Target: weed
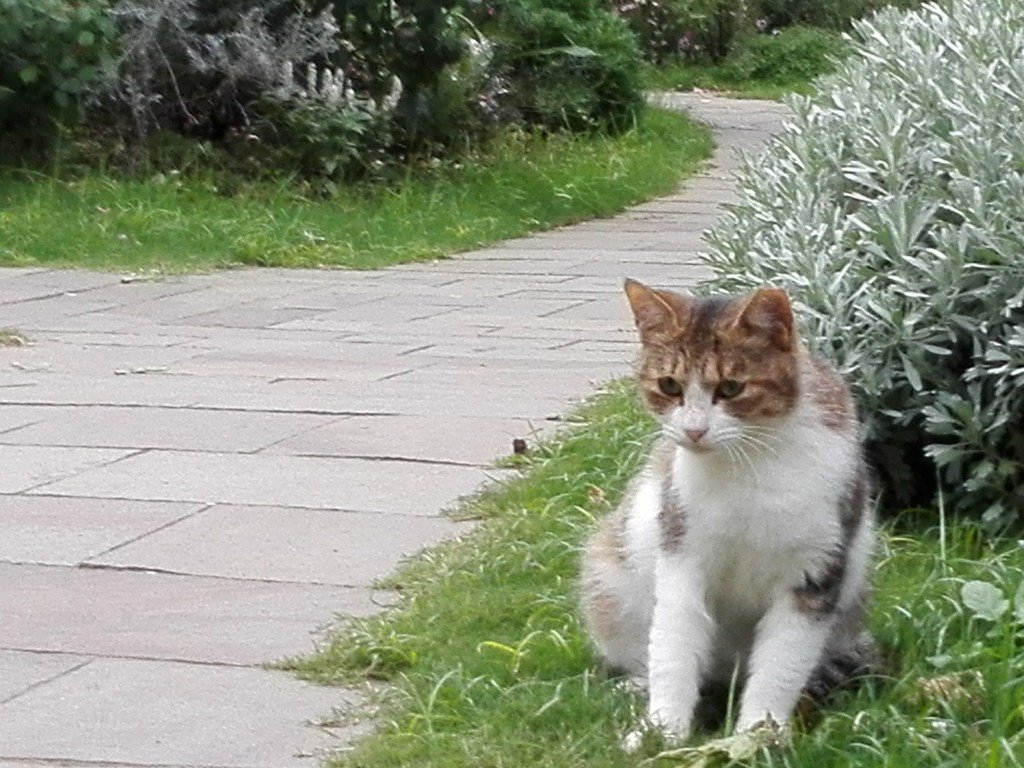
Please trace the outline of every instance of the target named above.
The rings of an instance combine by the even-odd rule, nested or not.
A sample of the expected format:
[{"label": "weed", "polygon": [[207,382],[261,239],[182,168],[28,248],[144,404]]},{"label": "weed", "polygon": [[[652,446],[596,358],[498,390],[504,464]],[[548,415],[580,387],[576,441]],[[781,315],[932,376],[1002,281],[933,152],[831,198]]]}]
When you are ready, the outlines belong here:
[{"label": "weed", "polygon": [[0,347],[16,347],[27,346],[29,342],[28,338],[23,334],[18,331],[11,329],[0,329]]}]

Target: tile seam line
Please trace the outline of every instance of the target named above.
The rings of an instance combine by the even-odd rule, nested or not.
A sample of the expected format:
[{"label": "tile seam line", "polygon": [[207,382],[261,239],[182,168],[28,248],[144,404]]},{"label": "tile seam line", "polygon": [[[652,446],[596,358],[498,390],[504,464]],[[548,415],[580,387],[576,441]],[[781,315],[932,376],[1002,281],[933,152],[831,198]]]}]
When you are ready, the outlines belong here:
[{"label": "tile seam line", "polygon": [[[329,410],[323,409],[250,408],[235,406],[218,406],[187,404],[178,405],[135,403],[109,403],[38,401],[28,402],[0,399],[0,405],[47,408],[104,408],[182,410],[221,412],[296,415],[349,416],[392,416],[407,415],[396,411]],[[20,388],[37,385],[24,385]],[[5,388],[0,385],[0,392]]]},{"label": "tile seam line", "polygon": [[[34,685],[33,689],[78,670],[96,661],[133,661],[220,668],[237,669],[249,669],[272,672],[280,671],[270,665],[279,663],[281,659],[249,663],[225,661],[212,661],[179,657],[124,653],[100,653],[49,649],[0,646],[0,652],[15,652],[46,656],[69,656],[88,657],[83,663],[64,673],[48,680]],[[0,701],[0,707],[28,692],[24,691],[7,700]]]},{"label": "tile seam line", "polygon": [[[4,699],[0,699],[0,707],[1,707],[24,696],[41,687],[49,684],[75,672],[92,663],[93,658],[88,658],[66,670],[31,684],[22,690]],[[81,655],[79,654],[67,654],[70,655]]]},{"label": "tile seam line", "polygon": [[[25,495],[30,497],[35,495],[35,491],[63,482],[70,480],[77,476],[94,470],[103,469],[147,453],[148,449],[124,449],[93,447],[92,450],[101,451],[119,451],[126,452],[125,455],[94,465],[84,467],[49,480],[22,488],[18,488],[13,494],[0,494],[0,496],[7,495]],[[47,446],[22,446],[18,444],[4,444],[5,447],[16,447],[38,448]],[[70,450],[81,450],[83,449],[71,447]]]},{"label": "tile seam line", "polygon": [[[407,519],[411,521],[429,519],[448,520],[447,515],[425,515],[402,512],[388,512],[332,507],[323,507],[279,504],[263,502],[246,502],[170,499],[146,499],[112,496],[87,496],[79,494],[35,493],[17,492],[19,493],[0,493],[0,498],[23,496],[30,500],[43,499],[63,500],[74,499],[85,499],[111,502],[115,501],[126,502],[160,504],[201,505],[224,508],[278,509],[292,511],[322,512],[341,515],[357,515],[386,516],[390,519]],[[33,563],[37,565],[47,567],[69,567],[50,563]],[[25,565],[34,564],[25,562],[0,561]],[[559,421],[569,421],[562,417]]]},{"label": "tile seam line", "polygon": [[186,763],[142,763],[127,761],[88,760],[54,757],[38,757],[8,756],[0,754],[0,760],[30,768],[41,765],[56,768],[256,768],[256,766]]},{"label": "tile seam line", "polygon": [[254,583],[270,585],[306,586],[324,587],[339,589],[354,589],[373,590],[374,586],[311,580],[299,580],[228,576],[187,572],[171,569],[147,566],[128,566],[99,563],[84,561],[67,570],[94,571],[152,574],[185,578],[209,579],[228,582]]},{"label": "tile seam line", "polygon": [[91,555],[89,559],[97,559],[111,554],[123,548],[136,543],[150,536],[158,533],[204,513],[216,506],[215,504],[206,504],[194,511],[183,515],[177,518],[108,548],[96,554]]},{"label": "tile seam line", "polygon": [[[106,445],[5,442],[6,433],[0,433],[0,447],[53,448],[57,449],[127,451],[128,455],[97,466],[81,470],[85,472],[106,468],[122,461],[146,454],[169,454],[230,456],[265,458],[338,459],[378,463],[388,462],[418,465],[490,470],[501,469],[486,461],[473,462],[445,459],[433,459],[392,454],[380,455],[355,453],[351,454],[317,453],[308,452],[292,453],[268,452],[266,449],[297,436],[286,437],[269,445],[246,451],[229,451],[176,448],[149,445],[145,446],[118,446]],[[38,495],[34,491],[43,489],[48,485],[65,481],[81,472],[77,472],[72,475],[22,489],[15,493]],[[187,503],[210,505],[223,502],[211,502],[207,500],[181,500]],[[491,461],[504,458],[496,455]],[[123,500],[142,501],[142,499],[121,499]],[[19,428],[11,431],[17,432]]]}]

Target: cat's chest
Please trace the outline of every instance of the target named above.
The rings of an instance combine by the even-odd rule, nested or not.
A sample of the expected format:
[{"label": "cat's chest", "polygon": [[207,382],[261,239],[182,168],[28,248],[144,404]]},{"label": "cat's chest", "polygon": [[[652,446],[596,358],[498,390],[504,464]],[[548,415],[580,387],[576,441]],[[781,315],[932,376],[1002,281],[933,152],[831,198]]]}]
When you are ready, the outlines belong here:
[{"label": "cat's chest", "polygon": [[681,451],[676,456],[669,491],[680,508],[686,510],[689,534],[708,546],[721,545],[756,557],[760,553],[769,560],[787,551],[829,542],[837,524],[837,505],[853,455],[846,445],[838,440],[833,446],[822,441],[822,445],[811,448],[779,451],[768,461],[738,466],[729,462],[707,462]]},{"label": "cat's chest", "polygon": [[781,483],[779,474],[788,470],[778,465],[776,475],[761,477],[703,477],[693,474],[694,482],[677,488],[679,505],[687,511],[687,538],[684,548],[685,556],[699,563],[711,603],[756,612],[765,607],[780,588],[800,583],[806,570],[832,547],[838,533],[838,519],[835,509],[835,489],[829,484],[806,476],[801,483],[792,477]]}]

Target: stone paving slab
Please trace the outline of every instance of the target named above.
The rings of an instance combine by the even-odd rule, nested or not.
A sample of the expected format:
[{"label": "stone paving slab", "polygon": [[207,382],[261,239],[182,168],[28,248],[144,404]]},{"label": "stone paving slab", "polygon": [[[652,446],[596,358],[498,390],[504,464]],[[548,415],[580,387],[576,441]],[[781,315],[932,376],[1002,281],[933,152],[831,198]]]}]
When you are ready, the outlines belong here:
[{"label": "stone paving slab", "polygon": [[200,345],[205,334],[193,335],[176,334],[170,331],[161,333],[159,329],[152,333],[107,333],[72,330],[37,332],[33,339],[33,344],[40,345],[50,343],[72,345],[76,348],[93,347],[127,347],[134,348],[157,347],[165,348],[186,345]]},{"label": "stone paving slab", "polygon": [[90,561],[95,564],[146,570],[170,570],[191,575],[272,581],[308,582],[348,587],[369,587],[392,571],[401,559],[466,529],[465,525],[433,517],[410,515],[352,513],[313,509],[217,506]]},{"label": "stone paving slab", "polygon": [[396,458],[423,461],[436,461],[488,467],[495,459],[512,454],[514,438],[528,439],[533,442],[539,426],[522,419],[472,418],[459,417],[455,418],[425,414],[421,415],[397,415],[355,416],[337,420],[323,427],[308,431],[270,446],[264,453],[311,456]]},{"label": "stone paving slab", "polygon": [[347,415],[388,414],[423,415],[427,414],[456,415],[474,418],[530,418],[539,411],[544,413],[564,411],[571,403],[568,398],[554,393],[529,404],[512,389],[495,390],[488,399],[470,399],[449,391],[439,394],[406,390],[383,394],[375,384],[346,388],[336,382],[282,380],[271,383],[259,381],[247,388],[207,388],[194,403],[195,407],[285,411]]},{"label": "stone paving slab", "polygon": [[[371,589],[309,583],[273,583],[251,579],[216,578],[126,570],[91,568],[70,568],[0,563],[0,616],[0,648],[65,653],[88,657],[128,657],[238,666],[263,664],[312,649],[319,629],[332,621],[336,614],[365,615],[379,609]],[[0,756],[5,737],[2,710],[0,706]]]},{"label": "stone paving slab", "polygon": [[47,416],[47,409],[28,406],[8,406],[0,409],[0,440],[4,433],[33,424]]},{"label": "stone paving slab", "polygon": [[261,413],[142,407],[126,408],[107,406],[96,406],[91,408],[69,407],[47,409],[48,413],[30,426],[0,434],[0,443],[14,443],[26,446],[81,446],[141,449],[173,449],[193,451],[250,453],[307,431],[332,423],[334,417],[307,414]]},{"label": "stone paving slab", "polygon": [[201,388],[188,385],[196,383],[173,376],[159,373],[116,375],[111,372],[104,375],[80,375],[21,372],[9,373],[0,371],[0,405],[77,405],[91,407],[97,405],[122,406],[184,407],[194,404],[201,390],[229,387],[232,383],[212,376],[205,379]]},{"label": "stone paving slab", "polygon": [[174,502],[145,502],[0,495],[0,562],[75,566],[90,558],[157,530],[203,509],[205,505]]},{"label": "stone paving slab", "polygon": [[[298,375],[310,377],[323,376],[338,378],[358,376],[378,378],[403,367],[399,357],[423,345],[422,339],[410,339],[406,341],[395,339],[378,343],[358,343],[346,338],[342,339],[319,340],[314,342],[282,339],[233,344],[227,349],[222,347],[203,351],[171,367],[171,373],[210,376],[259,376]],[[203,349],[197,344],[189,346],[194,350]],[[311,330],[307,323],[304,327],[306,334]]]},{"label": "stone paving slab", "polygon": [[93,448],[89,447],[75,448],[17,445],[0,445],[0,467],[4,468],[0,475],[0,493],[17,493],[67,477],[91,468],[106,465],[131,455],[132,451]]},{"label": "stone paving slab", "polygon": [[[20,304],[0,305],[0,327],[31,328],[32,332],[29,336],[32,341],[40,334],[55,331],[86,331],[115,334],[126,333],[136,329],[130,318],[99,314],[75,314],[67,313],[58,301]],[[101,310],[108,305],[94,305],[91,309]]]},{"label": "stone paving slab", "polygon": [[[174,451],[147,451],[128,459],[35,488],[31,493],[73,497],[258,505],[432,516],[463,494],[470,493],[484,480],[478,468],[396,461],[364,461],[355,459]],[[404,489],[400,496],[393,493],[396,482]],[[0,461],[5,449],[0,446]]]},{"label": "stone paving slab", "polygon": [[4,282],[3,290],[0,294],[0,305],[32,302],[48,298],[62,296],[73,298],[96,288],[118,284],[121,280],[114,275],[77,271],[35,270],[16,274]]},{"label": "stone paving slab", "polygon": [[328,714],[333,707],[353,704],[356,695],[339,688],[326,688],[298,682],[288,673],[230,667],[102,658],[0,706],[0,760],[30,759],[170,766],[216,766],[220,768],[311,768],[318,765],[316,755],[339,744],[339,733],[306,726],[299,712]]}]

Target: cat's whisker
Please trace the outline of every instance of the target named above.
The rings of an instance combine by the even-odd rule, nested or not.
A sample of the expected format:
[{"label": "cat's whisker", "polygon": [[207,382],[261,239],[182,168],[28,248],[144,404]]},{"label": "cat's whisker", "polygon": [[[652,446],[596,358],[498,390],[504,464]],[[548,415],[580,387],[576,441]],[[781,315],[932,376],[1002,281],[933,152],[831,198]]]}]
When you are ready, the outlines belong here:
[{"label": "cat's whisker", "polygon": [[[750,447],[752,446],[773,456],[778,455],[777,446],[770,443],[764,438],[749,434],[746,430],[741,427],[734,427],[725,430],[720,433],[719,438],[724,443],[731,443]],[[781,438],[775,442],[781,442]]]},{"label": "cat's whisker", "polygon": [[774,444],[766,442],[763,438],[746,433],[741,433],[738,442],[742,444],[754,446],[764,451],[774,457],[776,457],[781,453],[778,449],[778,443],[782,441],[779,440]]},{"label": "cat's whisker", "polygon": [[744,462],[756,481],[760,482],[760,476],[751,458],[743,448],[741,443],[736,441],[725,444],[734,463],[740,463],[736,461],[737,458]]},{"label": "cat's whisker", "polygon": [[740,430],[745,434],[758,437],[767,440],[772,440],[776,442],[780,442],[784,439],[780,429],[757,425],[747,425]]}]

